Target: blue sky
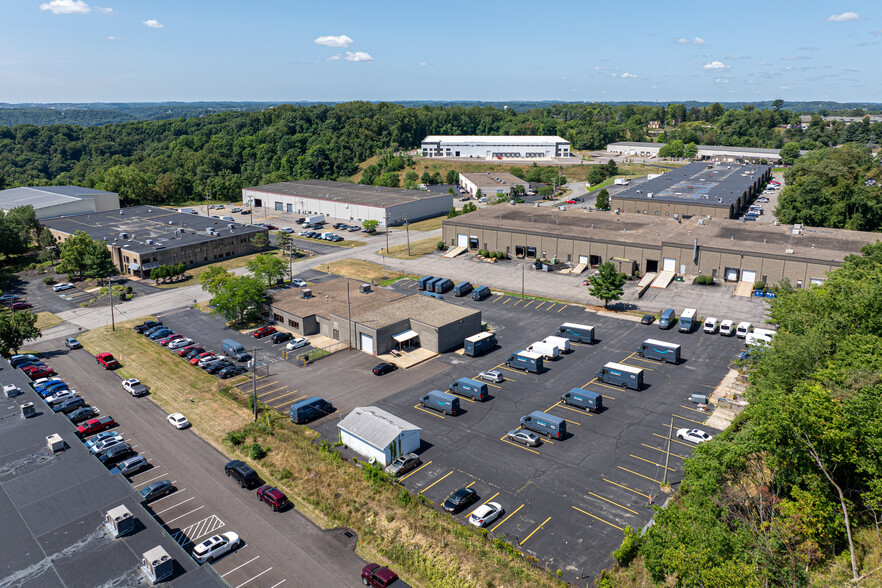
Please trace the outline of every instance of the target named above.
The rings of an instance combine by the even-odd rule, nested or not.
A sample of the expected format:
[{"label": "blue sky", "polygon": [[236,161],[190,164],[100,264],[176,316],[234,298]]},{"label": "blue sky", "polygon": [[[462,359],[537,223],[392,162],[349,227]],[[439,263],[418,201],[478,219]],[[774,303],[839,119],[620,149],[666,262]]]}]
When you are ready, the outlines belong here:
[{"label": "blue sky", "polygon": [[882,101],[879,59],[882,54],[882,2],[866,0],[845,2],[743,1],[723,4],[704,1],[659,2],[451,0],[445,3],[372,1],[303,2],[299,0],[240,2],[189,0],[138,2],[128,0],[4,0],[0,6],[0,102],[103,102],[241,100],[445,100],[748,101],[780,98],[792,100]]}]

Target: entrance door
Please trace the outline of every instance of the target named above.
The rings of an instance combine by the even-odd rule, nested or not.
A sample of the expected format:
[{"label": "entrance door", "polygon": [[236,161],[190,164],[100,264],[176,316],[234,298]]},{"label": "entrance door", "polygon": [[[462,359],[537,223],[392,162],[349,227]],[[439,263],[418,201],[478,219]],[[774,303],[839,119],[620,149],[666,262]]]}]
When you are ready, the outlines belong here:
[{"label": "entrance door", "polygon": [[364,333],[360,333],[360,344],[361,350],[369,354],[373,355],[374,353],[373,337]]},{"label": "entrance door", "polygon": [[654,273],[658,271],[658,260],[652,260],[646,259],[646,273]]},{"label": "entrance door", "polygon": [[457,246],[460,247],[468,247],[468,238],[467,234],[457,234]]},{"label": "entrance door", "polygon": [[667,271],[676,272],[676,259],[672,258],[663,258],[663,271]]},{"label": "entrance door", "polygon": [[588,256],[582,255],[580,255],[578,259],[578,263],[581,264],[588,264]]},{"label": "entrance door", "polygon": [[742,272],[742,281],[752,283],[756,282],[756,271],[744,270]]},{"label": "entrance door", "polygon": [[478,249],[479,247],[479,240],[477,236],[470,236],[468,242],[468,247],[471,249]]}]

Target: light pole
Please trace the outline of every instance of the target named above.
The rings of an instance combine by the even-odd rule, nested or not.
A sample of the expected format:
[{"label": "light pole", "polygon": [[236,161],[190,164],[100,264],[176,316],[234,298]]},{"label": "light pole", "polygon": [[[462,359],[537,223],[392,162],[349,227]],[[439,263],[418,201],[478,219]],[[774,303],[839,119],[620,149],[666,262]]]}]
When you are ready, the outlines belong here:
[{"label": "light pole", "polygon": [[111,316],[112,327],[112,331],[115,331],[115,324],[113,306],[112,278],[108,275],[108,283],[110,304]]},{"label": "light pole", "polygon": [[411,254],[409,236],[409,223],[408,218],[406,215],[404,218],[406,230],[407,242],[407,254],[409,258]]},{"label": "light pole", "polygon": [[526,299],[525,298],[525,273],[526,261],[522,266],[522,300]]}]

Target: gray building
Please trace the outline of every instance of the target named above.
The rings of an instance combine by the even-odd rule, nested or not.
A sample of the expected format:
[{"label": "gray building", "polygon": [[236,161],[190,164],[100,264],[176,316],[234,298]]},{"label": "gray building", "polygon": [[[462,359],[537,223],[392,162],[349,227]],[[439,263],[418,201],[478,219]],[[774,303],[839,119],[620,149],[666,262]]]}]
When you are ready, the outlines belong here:
[{"label": "gray building", "polygon": [[711,163],[696,162],[668,171],[662,175],[611,196],[610,208],[618,211],[664,217],[673,217],[678,214],[718,218],[737,218],[750,203],[754,195],[762,191],[771,178],[771,167],[763,165],[751,165],[731,164],[715,165]]},{"label": "gray building", "polygon": [[400,456],[420,449],[420,428],[375,406],[357,407],[338,423],[340,440],[346,446],[368,459],[374,458],[383,468]]},{"label": "gray building", "polygon": [[66,186],[21,187],[0,191],[0,210],[6,212],[18,206],[32,205],[39,220],[67,215],[106,211],[119,209],[119,197],[116,193],[70,185]]},{"label": "gray building", "polygon": [[304,336],[319,334],[333,338],[372,355],[382,355],[393,349],[406,349],[418,346],[439,353],[450,351],[462,345],[464,338],[481,332],[481,312],[416,294],[406,295],[384,288],[371,288],[369,292],[361,292],[360,282],[339,278],[317,284],[310,288],[312,296],[304,299],[300,290],[289,289],[273,293],[265,313],[279,325]]},{"label": "gray building", "polygon": [[[705,145],[697,145],[697,152],[696,157],[700,159],[709,159],[724,162],[760,162],[764,161],[771,164],[779,163],[781,159],[779,149]],[[640,142],[615,142],[607,145],[607,153],[614,155],[620,155],[647,158],[657,158],[660,150],[666,143]]]},{"label": "gray building", "polygon": [[147,277],[151,269],[164,265],[175,265],[182,262],[189,268],[253,252],[251,241],[257,234],[268,235],[268,231],[261,227],[190,214],[144,205],[97,213],[74,215],[45,220],[42,224],[47,227],[60,242],[72,237],[77,231],[83,231],[94,239],[104,240],[120,273]]},{"label": "gray building", "polygon": [[421,142],[421,152],[424,157],[451,157],[474,158],[489,160],[516,159],[548,159],[571,156],[569,141],[557,136],[457,136],[428,136]]},{"label": "gray building", "polygon": [[293,213],[305,216],[322,214],[339,220],[361,222],[368,220],[377,220],[381,226],[401,224],[439,216],[448,212],[453,205],[453,195],[422,191],[372,186],[321,180],[303,180],[243,188],[243,203],[253,208],[265,208],[269,211]]},{"label": "gray building", "polygon": [[487,196],[492,195],[507,195],[510,193],[512,186],[518,185],[523,186],[526,190],[530,190],[530,184],[508,172],[489,172],[481,173],[476,172],[472,173],[459,173],[459,182],[461,187],[472,196],[476,196],[478,190],[480,189],[483,195]]}]

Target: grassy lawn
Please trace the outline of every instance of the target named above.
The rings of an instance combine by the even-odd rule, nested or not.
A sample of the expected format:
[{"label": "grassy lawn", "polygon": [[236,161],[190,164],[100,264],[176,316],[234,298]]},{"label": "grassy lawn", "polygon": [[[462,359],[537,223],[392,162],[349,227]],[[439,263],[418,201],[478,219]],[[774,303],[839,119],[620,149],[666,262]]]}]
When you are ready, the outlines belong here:
[{"label": "grassy lawn", "polygon": [[312,239],[306,237],[302,237],[298,235],[290,234],[291,239],[308,242],[325,244],[340,247],[347,247],[351,248],[364,246],[366,242],[355,240],[345,240],[336,242]]},{"label": "grassy lawn", "polygon": [[185,278],[174,282],[157,284],[156,287],[164,289],[169,289],[199,284],[199,279],[202,273],[213,267],[222,267],[228,270],[236,269],[245,267],[247,263],[261,253],[272,253],[281,257],[284,261],[288,262],[288,256],[277,250],[269,249],[269,250],[238,257],[231,258],[214,263],[201,266],[190,269],[185,272]]},{"label": "grassy lawn", "polygon": [[36,328],[43,330],[56,326],[62,322],[62,319],[53,313],[47,311],[37,312]]},{"label": "grassy lawn", "polygon": [[[442,222],[446,219],[446,215],[433,218],[427,219],[409,224],[409,230],[420,231],[431,231],[443,228],[442,227]],[[393,227],[392,230],[405,230],[405,226]]]},{"label": "grassy lawn", "polygon": [[[414,259],[431,253],[437,250],[437,244],[440,238],[430,238],[411,242],[410,247],[410,255],[408,255],[408,248],[407,244],[391,247],[385,256],[401,259]],[[382,249],[376,253],[382,255]]]},{"label": "grassy lawn", "polygon": [[378,283],[382,284],[402,278],[409,277],[415,277],[408,274],[393,271],[385,269],[381,264],[355,259],[347,259],[319,265],[314,268],[319,271],[325,272],[369,283]]}]

